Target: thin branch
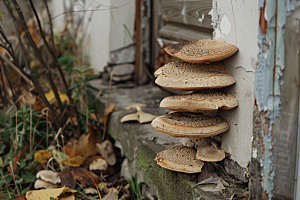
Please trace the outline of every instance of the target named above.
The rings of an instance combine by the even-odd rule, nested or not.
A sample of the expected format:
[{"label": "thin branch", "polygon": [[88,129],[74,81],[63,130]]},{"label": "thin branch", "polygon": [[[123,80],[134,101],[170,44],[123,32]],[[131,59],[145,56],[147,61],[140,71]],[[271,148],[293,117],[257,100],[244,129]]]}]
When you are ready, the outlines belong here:
[{"label": "thin branch", "polygon": [[43,0],[44,2],[44,4],[46,8],[47,13],[49,20],[50,29],[51,37],[50,37],[52,45],[52,50],[55,55],[56,50],[55,49],[54,37],[53,30],[53,26],[51,18],[51,16],[48,5],[46,1],[47,0]]},{"label": "thin branch", "polygon": [[109,7],[111,8],[104,9],[100,9],[96,8],[98,9],[92,9],[88,10],[84,9],[86,10],[74,11],[64,11],[64,12],[59,14],[52,18],[52,20],[62,15],[63,15],[71,13],[87,12],[90,11],[99,11],[110,10],[119,8],[124,6],[130,3],[131,2],[127,2],[127,3],[117,7],[113,6]]},{"label": "thin branch", "polygon": [[[29,67],[27,62],[25,62],[26,68],[27,68],[26,72],[20,67],[16,57],[13,57],[15,63],[23,74],[24,74],[29,78],[31,79],[36,89],[43,101],[47,108],[48,107],[50,111],[50,112],[56,127],[58,130],[61,126],[60,121],[59,121],[54,109],[46,98],[43,91],[35,77],[31,74],[31,71]],[[24,58],[25,56],[25,51],[20,34],[18,25],[15,17],[13,14],[9,4],[8,0],[4,0],[5,5],[10,14],[10,15],[13,19],[17,35],[21,48],[21,49],[23,52]]]},{"label": "thin branch", "polygon": [[2,69],[0,67],[0,75],[3,85],[2,83],[3,87],[3,97],[1,92],[1,98],[5,97],[4,98],[3,100],[2,98],[2,101],[7,108],[7,102],[6,91],[5,87],[6,89],[5,85],[4,76],[3,72],[4,73]]},{"label": "thin branch", "polygon": [[[3,59],[0,56],[0,61],[2,65],[2,69],[3,69],[5,76],[6,74],[6,79],[7,79],[11,90],[13,95],[14,101],[16,101],[18,99],[16,95],[12,81],[8,71],[5,64]],[[20,107],[19,101],[16,105],[17,109],[21,108]]]},{"label": "thin branch", "polygon": [[42,68],[50,84],[51,88],[54,93],[56,99],[59,107],[62,113],[63,109],[63,108],[61,100],[54,82],[52,78],[48,68],[44,60],[31,35],[28,29],[26,24],[25,19],[19,5],[16,0],[12,0],[12,2],[14,5],[20,19],[20,24],[30,45],[35,55],[41,64],[42,66]]}]

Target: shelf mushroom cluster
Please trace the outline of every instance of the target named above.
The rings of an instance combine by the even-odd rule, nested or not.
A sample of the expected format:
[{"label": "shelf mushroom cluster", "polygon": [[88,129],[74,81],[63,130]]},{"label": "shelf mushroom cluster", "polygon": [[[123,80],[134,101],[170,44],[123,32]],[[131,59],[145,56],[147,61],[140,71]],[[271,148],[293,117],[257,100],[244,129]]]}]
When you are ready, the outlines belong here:
[{"label": "shelf mushroom cluster", "polygon": [[154,75],[157,77],[155,83],[162,87],[178,90],[189,91],[194,91],[191,93],[166,97],[161,101],[160,107],[173,111],[158,117],[153,120],[151,124],[156,130],[170,135],[176,137],[190,138],[189,145],[184,145],[184,142],[180,143],[157,154],[155,159],[160,166],[171,170],[189,173],[201,172],[204,162],[214,162],[223,160],[225,157],[225,151],[219,149],[217,143],[210,137],[223,133],[229,129],[229,124],[222,118],[216,115],[209,115],[209,112],[216,112],[220,109],[228,110],[238,106],[238,101],[232,94],[214,91],[215,92],[207,91],[203,89],[215,89],[229,86],[235,83],[235,78],[226,72],[224,65],[220,61],[231,56],[238,51],[237,47],[220,40],[200,40],[188,42],[180,43],[166,47],[165,51],[171,55],[179,58],[184,61],[171,62],[156,70]]}]

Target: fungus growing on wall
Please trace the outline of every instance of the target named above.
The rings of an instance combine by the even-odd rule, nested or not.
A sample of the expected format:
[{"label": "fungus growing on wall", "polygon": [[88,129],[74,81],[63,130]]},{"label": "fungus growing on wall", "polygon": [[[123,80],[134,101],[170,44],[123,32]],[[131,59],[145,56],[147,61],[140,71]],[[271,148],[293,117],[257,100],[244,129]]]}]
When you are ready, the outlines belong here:
[{"label": "fungus growing on wall", "polygon": [[[219,149],[218,141],[211,137],[222,133],[228,130],[230,126],[224,119],[216,115],[214,116],[203,114],[209,112],[216,112],[220,109],[230,110],[238,106],[238,101],[232,94],[217,92],[199,92],[167,97],[160,103],[160,107],[174,111],[177,111],[157,117],[152,121],[151,125],[157,130],[175,137],[187,137],[192,139],[190,143],[186,140],[157,154],[155,159],[160,166],[171,170],[189,173],[201,172],[204,162],[216,162],[225,159],[225,151]],[[187,62],[171,62],[156,70],[154,74],[157,78],[155,83],[163,87],[173,89],[191,91],[207,89],[215,89],[229,86],[235,83],[235,78],[226,72],[223,64],[217,61],[222,60],[231,56],[238,51],[237,47],[220,40],[201,40],[175,44],[165,48],[170,55],[175,56]],[[217,62],[218,63],[200,64],[199,63]],[[195,144],[192,148],[190,144]]]}]

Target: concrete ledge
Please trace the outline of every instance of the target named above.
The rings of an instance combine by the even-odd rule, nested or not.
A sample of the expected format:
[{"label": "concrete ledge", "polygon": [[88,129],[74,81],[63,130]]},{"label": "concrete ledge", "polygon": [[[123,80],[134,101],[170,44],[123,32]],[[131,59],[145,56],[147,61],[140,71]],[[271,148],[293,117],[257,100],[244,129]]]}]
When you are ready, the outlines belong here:
[{"label": "concrete ledge", "polygon": [[[141,108],[144,111],[158,116],[166,113],[167,110],[159,108],[159,102],[165,97],[171,94],[155,86],[142,86],[129,89],[112,89],[110,96],[110,102],[115,102],[117,107],[123,110],[111,114],[107,130],[108,132],[115,141],[115,145],[118,146],[125,157],[122,167],[121,173],[125,178],[129,178],[131,174],[135,174],[137,171],[139,181],[146,184],[152,196],[156,199],[166,200],[183,199],[193,199],[192,191],[197,182],[198,174],[188,174],[171,171],[163,168],[156,164],[155,157],[159,152],[178,143],[181,138],[175,138],[166,134],[156,131],[149,123],[145,124],[140,124],[137,122],[131,122],[121,123],[119,119],[128,114],[136,111],[132,109],[127,111],[124,107],[137,103],[144,103],[149,106]],[[224,196],[228,197],[235,192],[238,192],[241,196],[246,188],[234,187],[225,192],[206,192],[199,188],[204,187],[208,187],[208,185],[195,187],[194,191],[195,195],[204,199],[210,200],[215,199],[224,199]],[[105,96],[100,99],[101,102],[107,102],[107,96]],[[94,97],[90,92],[90,96]]]}]

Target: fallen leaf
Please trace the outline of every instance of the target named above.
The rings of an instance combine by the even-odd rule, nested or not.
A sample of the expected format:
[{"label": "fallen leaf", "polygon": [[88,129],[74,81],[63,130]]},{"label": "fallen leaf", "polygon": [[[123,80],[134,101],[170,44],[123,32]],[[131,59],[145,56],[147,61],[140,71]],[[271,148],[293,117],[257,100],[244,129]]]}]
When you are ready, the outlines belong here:
[{"label": "fallen leaf", "polygon": [[62,161],[62,164],[65,165],[69,166],[78,167],[84,163],[82,162],[86,159],[84,158],[86,157],[78,155],[72,158],[67,158],[66,160]]},{"label": "fallen leaf", "polygon": [[71,157],[71,158],[76,156],[76,149],[72,147],[72,143],[68,142],[62,149],[62,152],[67,155]]},{"label": "fallen leaf", "polygon": [[117,196],[115,192],[118,192],[118,190],[113,190],[117,188],[109,188],[108,190],[108,194],[107,194],[101,199],[104,200],[118,200],[118,194]]},{"label": "fallen leaf", "polygon": [[35,200],[51,199],[49,198],[52,197],[55,199],[64,191],[65,187],[61,187],[63,188],[52,189],[48,189],[36,190],[28,191],[26,194],[26,199]]},{"label": "fallen leaf", "polygon": [[89,171],[84,168],[79,167],[73,168],[75,167],[70,167],[71,170],[76,181],[78,181],[83,185],[87,187],[88,186],[94,185],[94,184],[98,185],[101,181],[100,177],[92,172]]},{"label": "fallen leaf", "polygon": [[55,149],[54,148],[51,152],[55,160],[59,163],[60,163],[68,158],[69,158],[69,156]]},{"label": "fallen leaf", "polygon": [[114,109],[115,103],[109,103],[111,104],[104,109],[104,113],[101,119],[101,123],[104,125],[108,124],[107,123],[109,114],[114,111]]},{"label": "fallen leaf", "polygon": [[98,191],[94,188],[91,187],[84,189],[85,194],[98,194]]},{"label": "fallen leaf", "polygon": [[27,150],[27,146],[24,146],[22,150],[18,155],[13,158],[13,164],[11,165],[7,167],[8,171],[12,172],[11,171],[11,166],[13,167],[13,172],[16,173],[18,167],[18,163],[20,160],[24,155]]},{"label": "fallen leaf", "polygon": [[51,154],[46,150],[40,150],[36,152],[34,156],[34,160],[38,161],[39,163],[43,164],[49,160],[50,157],[51,159]]},{"label": "fallen leaf", "polygon": [[89,113],[89,114],[91,117],[92,118],[98,121],[99,119],[100,121],[100,117],[99,114],[93,113]]},{"label": "fallen leaf", "polygon": [[96,145],[96,143],[100,143],[101,141],[100,137],[97,131],[97,130],[94,129],[92,125],[89,125],[88,129],[89,131],[88,133],[81,135],[75,147],[77,156],[78,155],[82,155],[87,157],[89,156],[93,156],[97,154]]},{"label": "fallen leaf", "polygon": [[59,172],[59,176],[61,179],[61,185],[64,185],[70,188],[74,189],[76,184],[76,181],[74,176],[72,172],[69,168],[64,169],[63,171]]},{"label": "fallen leaf", "polygon": [[70,195],[72,196],[64,197],[59,198],[59,200],[75,200],[75,196],[74,195]]},{"label": "fallen leaf", "polygon": [[[47,93],[45,93],[45,96],[50,103],[52,103],[56,102],[56,100],[53,90],[51,90]],[[69,101],[68,96],[66,94],[60,93],[59,92],[59,96],[61,100],[61,102],[65,103]]]},{"label": "fallen leaf", "polygon": [[23,196],[16,197],[11,200],[26,200],[25,197],[25,195],[21,195]]}]

